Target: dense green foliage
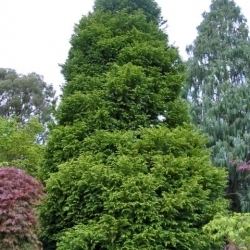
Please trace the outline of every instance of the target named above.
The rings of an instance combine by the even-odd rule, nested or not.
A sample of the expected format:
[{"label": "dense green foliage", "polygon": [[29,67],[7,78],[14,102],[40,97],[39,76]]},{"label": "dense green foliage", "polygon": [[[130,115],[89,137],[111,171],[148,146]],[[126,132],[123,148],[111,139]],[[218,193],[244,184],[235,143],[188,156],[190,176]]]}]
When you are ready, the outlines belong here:
[{"label": "dense green foliage", "polygon": [[212,148],[212,155],[214,163],[218,166],[225,166],[229,171],[229,189],[228,194],[233,200],[232,208],[236,210],[250,210],[250,202],[244,209],[239,202],[239,196],[249,192],[248,190],[240,190],[243,186],[248,189],[248,185],[241,184],[248,180],[246,178],[239,179],[240,175],[236,170],[236,164],[246,160],[250,150],[250,89],[250,42],[246,20],[240,12],[240,8],[236,6],[235,2],[231,0],[213,0],[208,13],[203,14],[204,19],[198,28],[198,35],[193,45],[188,48],[190,57],[188,63],[188,84],[187,97],[190,101],[192,114],[194,122],[200,126],[210,137],[210,145]]},{"label": "dense green foliage", "polygon": [[[48,143],[47,158],[45,169],[47,173],[55,171],[57,164],[78,155],[81,149],[81,141],[88,135],[98,129],[114,130],[119,129],[136,129],[142,126],[147,127],[159,124],[164,124],[169,127],[174,127],[188,120],[186,106],[179,96],[183,80],[184,69],[176,49],[167,45],[167,37],[154,22],[148,22],[144,14],[140,11],[136,11],[131,14],[124,11],[114,13],[97,11],[82,19],[76,29],[71,42],[72,46],[67,61],[63,67],[63,71],[67,82],[63,90],[62,100],[57,113],[59,127],[55,128]],[[159,119],[159,115],[163,117],[163,122]]]},{"label": "dense green foliage", "polygon": [[247,22],[240,12],[240,8],[236,6],[234,0],[213,0],[210,8],[210,12],[203,14],[203,21],[198,27],[198,35],[193,45],[189,46],[187,50],[190,56],[189,63],[189,96],[192,100],[195,106],[193,108],[195,113],[194,118],[197,124],[203,123],[209,110],[213,104],[223,99],[225,89],[231,86],[237,87],[246,84],[250,73],[249,64],[249,40]]},{"label": "dense green foliage", "polygon": [[8,119],[0,118],[0,166],[15,166],[23,169],[33,176],[37,176],[39,171],[39,167],[41,166],[43,158],[44,150],[42,145],[37,144],[36,140],[38,135],[42,132],[42,126],[34,119],[30,119],[26,124],[22,124],[12,119]]},{"label": "dense green foliage", "polygon": [[217,245],[221,245],[221,241],[222,243],[225,239],[228,243],[233,245],[234,244],[238,246],[240,250],[246,250],[250,249],[250,214],[248,213],[238,214],[240,213],[236,213],[232,215],[219,215],[214,218],[209,224],[204,227],[204,232],[210,236]]},{"label": "dense green foliage", "polygon": [[51,133],[46,150],[46,160],[43,170],[43,177],[46,183],[47,197],[41,209],[42,238],[44,243],[44,249],[78,249],[113,250],[124,249],[170,249],[187,250],[193,249],[206,250],[210,248],[210,238],[201,230],[217,213],[225,211],[226,205],[223,195],[225,188],[225,172],[212,166],[205,145],[205,139],[191,127],[185,124],[188,120],[187,106],[180,96],[184,73],[184,67],[175,48],[168,45],[168,37],[160,28],[159,9],[154,0],[142,1],[105,1],[97,0],[93,12],[81,19],[72,38],[68,59],[62,68],[66,81],[63,91],[62,100],[57,111],[58,124]]},{"label": "dense green foliage", "polygon": [[122,0],[124,1],[118,0],[96,0],[95,3],[95,10],[110,11],[114,13],[121,10],[125,10],[130,13],[139,9],[139,10],[143,10],[143,11],[146,16],[148,21],[154,21],[158,22],[160,19],[160,9],[156,3],[155,1],[149,0],[132,0],[134,1],[128,0]]},{"label": "dense green foliage", "polygon": [[26,75],[18,75],[15,70],[9,69],[4,69],[0,68],[0,116],[9,118],[13,117],[17,118],[19,122],[25,123],[31,118],[35,116],[43,123],[48,122],[51,118],[51,113],[54,107],[56,100],[55,96],[55,92],[52,86],[47,84],[43,81],[42,77],[35,73],[33,73]]},{"label": "dense green foliage", "polygon": [[135,132],[110,132],[98,131],[84,140],[83,145],[84,151],[78,159],[61,165],[58,172],[52,175],[47,184],[48,197],[41,216],[45,236],[51,241],[55,240],[61,230],[69,229],[59,237],[58,249],[148,249],[207,249],[209,242],[207,236],[201,233],[201,227],[211,220],[216,212],[224,211],[225,205],[223,197],[225,179],[225,173],[221,170],[211,166],[204,139],[190,127],[179,128],[172,130],[162,127],[157,128],[141,129]]}]

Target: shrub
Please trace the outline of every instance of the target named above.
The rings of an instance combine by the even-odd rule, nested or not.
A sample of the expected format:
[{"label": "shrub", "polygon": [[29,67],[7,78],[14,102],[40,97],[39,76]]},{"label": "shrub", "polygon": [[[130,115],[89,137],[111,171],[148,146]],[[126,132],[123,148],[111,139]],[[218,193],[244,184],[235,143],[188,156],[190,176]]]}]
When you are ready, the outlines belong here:
[{"label": "shrub", "polygon": [[58,242],[58,250],[117,249],[179,249],[207,249],[209,238],[202,231],[202,227],[208,223],[214,217],[216,213],[224,211],[226,203],[223,197],[225,182],[225,172],[211,165],[208,154],[204,146],[205,142],[201,136],[189,127],[170,129],[163,127],[157,127],[135,131],[121,132],[109,132],[99,131],[84,140],[84,152],[78,159],[70,161],[61,165],[58,172],[51,175],[47,183],[48,195],[41,214],[45,242],[53,249],[54,240]]},{"label": "shrub", "polygon": [[212,241],[217,245],[221,245],[226,242],[230,245],[237,245],[239,250],[246,250],[250,249],[250,213],[233,213],[235,214],[223,215],[217,215],[209,224],[204,227],[204,232],[211,237]]},{"label": "shrub", "polygon": [[0,239],[0,248],[5,250],[24,249],[26,250],[32,247],[32,249],[39,249],[39,243],[36,235],[37,225],[37,219],[33,207],[41,197],[43,191],[42,185],[32,177],[28,175],[22,170],[10,167],[6,168],[0,168]]}]

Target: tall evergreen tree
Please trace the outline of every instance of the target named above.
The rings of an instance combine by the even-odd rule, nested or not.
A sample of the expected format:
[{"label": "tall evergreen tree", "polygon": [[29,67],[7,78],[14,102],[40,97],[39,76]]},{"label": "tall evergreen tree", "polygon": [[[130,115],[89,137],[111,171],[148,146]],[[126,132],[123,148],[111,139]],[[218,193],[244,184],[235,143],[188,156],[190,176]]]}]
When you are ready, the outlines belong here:
[{"label": "tall evergreen tree", "polygon": [[119,0],[105,1],[97,0],[94,8],[94,12],[83,18],[77,26],[71,41],[72,46],[63,70],[67,82],[63,90],[62,101],[57,111],[58,126],[54,128],[48,143],[46,163],[44,167],[44,176],[47,186],[47,198],[41,210],[41,219],[45,249],[110,249],[184,249],[208,249],[210,241],[201,229],[218,212],[223,212],[226,205],[223,195],[225,184],[224,171],[211,166],[203,137],[189,126],[184,124],[188,119],[186,104],[180,98],[184,72],[184,68],[176,49],[168,44],[167,35],[158,27],[161,22],[159,8],[154,0],[138,1]]},{"label": "tall evergreen tree", "polygon": [[[214,163],[218,166],[226,166],[229,171],[230,180],[229,189],[229,194],[233,199],[233,208],[239,211],[239,195],[244,191],[242,190],[244,179],[239,179],[242,175],[237,171],[236,166],[240,162],[245,161],[250,150],[250,43],[247,22],[240,9],[233,0],[213,0],[209,12],[203,14],[203,20],[198,29],[198,35],[192,46],[189,46],[187,50],[190,56],[188,63],[188,84],[187,97],[190,101],[193,120],[197,124],[210,135],[210,146],[212,146],[212,151]],[[250,210],[250,202],[247,209]]]},{"label": "tall evergreen tree", "polygon": [[[184,67],[175,48],[167,45],[167,35],[160,31],[156,19],[148,22],[145,13],[151,12],[155,9],[157,20],[159,15],[159,8],[154,1],[150,0],[151,4],[150,9],[146,9],[142,1],[128,1],[130,8],[115,12],[106,8],[106,1],[97,1],[94,13],[82,19],[75,29],[75,33],[72,37],[71,44],[72,44],[67,61],[63,66],[63,72],[67,82],[63,89],[62,101],[57,112],[57,117],[60,127],[54,130],[48,149],[48,161],[45,167],[47,172],[53,172],[57,164],[79,155],[82,140],[88,135],[98,129],[112,130],[121,129],[136,129],[140,127],[149,127],[155,125],[164,124],[169,127],[174,127],[181,124],[188,119],[186,106],[180,97],[180,91],[183,83]],[[130,10],[132,2],[138,4],[138,8]],[[120,10],[123,1],[114,1]],[[126,7],[127,1],[123,2]],[[101,10],[105,7],[105,11]]]},{"label": "tall evergreen tree", "polygon": [[149,0],[133,0],[135,1],[127,0],[120,1],[114,0],[96,0],[95,3],[95,10],[99,10],[115,12],[126,9],[128,12],[140,9],[141,10],[143,11],[148,21],[152,21],[159,22],[161,19],[160,12],[161,12],[156,2]]}]

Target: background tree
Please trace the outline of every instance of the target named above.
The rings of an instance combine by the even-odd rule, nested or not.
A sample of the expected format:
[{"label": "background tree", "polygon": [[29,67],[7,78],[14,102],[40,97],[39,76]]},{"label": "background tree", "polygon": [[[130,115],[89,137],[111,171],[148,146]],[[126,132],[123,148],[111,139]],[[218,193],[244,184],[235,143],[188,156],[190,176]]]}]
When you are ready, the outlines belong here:
[{"label": "background tree", "polygon": [[250,204],[244,208],[240,205],[239,195],[245,193],[241,187],[247,178],[240,178],[241,175],[236,171],[235,164],[246,160],[249,150],[250,140],[250,85],[250,43],[248,32],[247,21],[233,0],[213,0],[210,8],[210,12],[203,14],[204,19],[198,28],[198,35],[193,45],[189,46],[187,50],[190,57],[188,61],[187,97],[190,101],[193,120],[204,131],[210,136],[210,145],[212,148],[212,155],[214,163],[218,166],[225,166],[229,171],[229,194],[233,201],[232,207],[236,210],[242,209],[245,210],[250,210]]},{"label": "background tree", "polygon": [[1,249],[9,250],[18,249],[16,250],[41,249],[36,233],[37,227],[37,219],[33,207],[40,200],[43,190],[42,185],[33,178],[20,169],[10,168],[0,168],[0,215],[0,245]]},{"label": "background tree", "polygon": [[35,116],[43,123],[48,122],[51,118],[51,114],[55,104],[56,100],[55,96],[55,92],[52,86],[45,83],[40,75],[33,73],[26,75],[20,75],[15,72],[15,70],[2,68],[0,71],[0,115],[3,117],[11,118],[16,117],[20,123],[26,123],[29,119]]},{"label": "background tree", "polygon": [[[159,27],[160,21],[156,18],[148,18],[153,13],[158,13],[159,9],[154,1],[127,1],[97,1],[93,12],[80,20],[71,41],[72,46],[63,70],[67,82],[63,90],[62,100],[57,111],[58,126],[53,130],[49,139],[44,170],[48,194],[45,202],[41,208],[41,221],[43,228],[44,249],[132,249],[207,249],[210,241],[202,231],[202,226],[209,222],[217,212],[224,212],[226,205],[223,195],[225,184],[224,171],[211,166],[208,154],[204,146],[205,142],[199,133],[195,133],[192,128],[183,125],[188,121],[187,108],[180,95],[183,82],[184,68],[176,49],[168,44],[167,36]],[[149,2],[153,9],[147,7]]]},{"label": "background tree", "polygon": [[30,119],[26,124],[22,124],[13,119],[8,119],[0,118],[0,166],[15,166],[23,169],[32,175],[37,177],[39,174],[39,170],[43,162],[44,150],[43,146],[38,144],[36,140],[38,136],[43,130],[41,125],[38,121],[34,119]]}]

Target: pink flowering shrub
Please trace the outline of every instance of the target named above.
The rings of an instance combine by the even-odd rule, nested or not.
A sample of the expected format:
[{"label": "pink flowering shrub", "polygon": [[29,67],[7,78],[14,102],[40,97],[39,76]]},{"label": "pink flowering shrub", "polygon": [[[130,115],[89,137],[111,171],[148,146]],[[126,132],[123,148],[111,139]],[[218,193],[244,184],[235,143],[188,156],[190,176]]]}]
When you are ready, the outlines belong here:
[{"label": "pink flowering shrub", "polygon": [[250,171],[250,161],[246,161],[248,162],[243,162],[237,165],[237,171],[241,172]]},{"label": "pink flowering shrub", "polygon": [[22,170],[10,167],[6,168],[0,168],[0,249],[39,249],[39,242],[36,235],[37,227],[37,219],[33,208],[39,201],[43,193],[43,187],[36,179],[28,175]]}]

